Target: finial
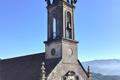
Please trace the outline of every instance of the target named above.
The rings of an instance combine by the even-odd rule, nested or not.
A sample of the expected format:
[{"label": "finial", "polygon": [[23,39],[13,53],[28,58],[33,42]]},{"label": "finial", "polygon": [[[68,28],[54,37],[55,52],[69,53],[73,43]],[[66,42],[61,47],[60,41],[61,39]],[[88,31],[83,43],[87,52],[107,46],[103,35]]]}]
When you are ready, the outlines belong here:
[{"label": "finial", "polygon": [[48,6],[52,4],[51,3],[50,0],[45,0]]},{"label": "finial", "polygon": [[73,5],[77,3],[77,0],[71,0],[71,4]]},{"label": "finial", "polygon": [[90,66],[88,66],[88,77],[91,77],[92,75],[92,74],[90,70]]},{"label": "finial", "polygon": [[66,1],[72,5],[76,4],[77,2],[77,0],[68,0]]},{"label": "finial", "polygon": [[88,72],[90,72],[90,66],[88,66]]},{"label": "finial", "polygon": [[42,62],[41,65],[42,65],[41,70],[41,80],[46,80],[46,76],[45,67],[45,62]]},{"label": "finial", "polygon": [[74,0],[75,5],[77,2],[77,0]]}]

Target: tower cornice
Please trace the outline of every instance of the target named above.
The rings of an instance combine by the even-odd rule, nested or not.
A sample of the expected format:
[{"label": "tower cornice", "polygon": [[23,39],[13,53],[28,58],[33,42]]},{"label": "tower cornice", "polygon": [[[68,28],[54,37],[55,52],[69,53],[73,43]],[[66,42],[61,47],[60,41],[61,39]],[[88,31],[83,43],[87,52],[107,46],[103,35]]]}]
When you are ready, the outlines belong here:
[{"label": "tower cornice", "polygon": [[76,43],[76,44],[80,42],[75,40],[63,38],[61,39],[57,39],[45,41],[43,42],[48,45],[52,43],[53,42],[62,42],[60,43],[64,42],[75,43]]}]

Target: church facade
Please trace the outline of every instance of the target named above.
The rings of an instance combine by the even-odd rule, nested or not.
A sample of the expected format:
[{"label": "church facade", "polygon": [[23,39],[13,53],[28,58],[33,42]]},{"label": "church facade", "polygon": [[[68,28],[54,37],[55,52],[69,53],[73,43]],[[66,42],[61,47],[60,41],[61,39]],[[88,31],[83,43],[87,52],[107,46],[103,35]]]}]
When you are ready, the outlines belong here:
[{"label": "church facade", "polygon": [[45,0],[47,4],[48,22],[48,28],[47,33],[48,31],[47,37],[47,41],[43,42],[45,43],[45,52],[32,55],[30,55],[14,58],[2,60],[0,60],[0,80],[92,80],[92,77],[89,69],[88,67],[88,71],[86,71],[78,59],[78,52],[77,47],[78,41],[75,40],[74,21],[74,13],[75,5],[77,1],[75,0],[55,0],[51,1],[49,0]]}]

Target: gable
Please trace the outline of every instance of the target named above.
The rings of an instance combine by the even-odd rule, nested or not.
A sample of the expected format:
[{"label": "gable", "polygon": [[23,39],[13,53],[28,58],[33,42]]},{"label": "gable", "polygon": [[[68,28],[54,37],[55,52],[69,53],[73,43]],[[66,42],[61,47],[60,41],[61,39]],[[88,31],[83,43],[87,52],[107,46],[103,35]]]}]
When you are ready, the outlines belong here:
[{"label": "gable", "polygon": [[76,59],[76,62],[74,63],[65,63],[64,60],[61,60],[56,66],[52,72],[50,74],[47,79],[50,80],[58,80],[63,79],[65,75],[69,72],[74,72],[78,79],[79,78],[81,80],[88,80],[88,76],[87,73],[82,66]]}]

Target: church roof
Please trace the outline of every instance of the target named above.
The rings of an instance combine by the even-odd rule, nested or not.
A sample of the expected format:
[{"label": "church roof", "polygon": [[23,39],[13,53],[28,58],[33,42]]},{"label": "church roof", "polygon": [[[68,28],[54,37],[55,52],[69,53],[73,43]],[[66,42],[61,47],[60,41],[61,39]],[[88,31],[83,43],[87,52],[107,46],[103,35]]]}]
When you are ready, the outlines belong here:
[{"label": "church roof", "polygon": [[14,58],[2,60],[0,60],[0,80],[40,80],[41,70],[41,63],[44,62],[45,62],[46,74],[47,77],[49,74],[59,62],[61,60],[59,59],[53,59],[45,60],[45,53],[40,53],[38,54],[37,54],[25,56]]}]

